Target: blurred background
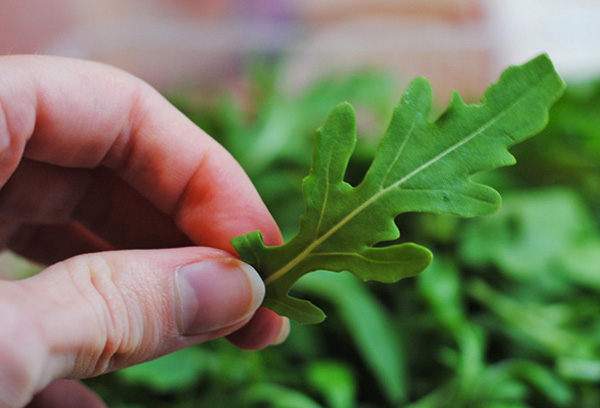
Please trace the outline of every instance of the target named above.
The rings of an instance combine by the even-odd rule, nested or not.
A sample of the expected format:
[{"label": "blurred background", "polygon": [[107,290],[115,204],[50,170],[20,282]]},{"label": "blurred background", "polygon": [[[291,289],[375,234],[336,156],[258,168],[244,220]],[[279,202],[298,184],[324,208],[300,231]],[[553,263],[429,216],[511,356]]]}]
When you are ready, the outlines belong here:
[{"label": "blurred background", "polygon": [[443,95],[451,88],[478,95],[506,65],[518,63],[543,51],[550,53],[560,72],[567,77],[592,77],[600,70],[599,38],[600,4],[593,0],[554,1],[550,0],[375,0],[367,2],[356,0],[307,1],[273,0],[124,0],[52,0],[5,0],[0,7],[0,51],[4,54],[29,53],[46,53],[98,60],[124,68],[162,89],[189,83],[203,86],[223,87],[223,81],[233,81],[243,74],[248,58],[267,57],[286,61],[282,81],[291,89],[298,89],[327,72],[351,71],[360,68],[382,68],[405,81],[419,74],[426,76]]},{"label": "blurred background", "polygon": [[[287,344],[261,352],[241,352],[222,340],[194,347],[156,361],[88,381],[112,407],[272,407],[276,408],[459,407],[600,407],[600,111],[600,3],[596,0],[308,0],[301,2],[286,0],[5,0],[0,3],[0,54],[40,53],[89,59],[116,65],[150,82],[192,119],[226,146],[244,166],[287,237],[294,235],[303,206],[300,185],[311,164],[311,137],[337,103],[348,99],[358,111],[359,141],[347,180],[359,181],[406,85],[414,76],[425,76],[432,84],[439,111],[443,109],[453,89],[474,103],[507,66],[520,64],[546,51],[569,86],[565,95],[552,109],[549,125],[539,136],[513,149],[518,165],[484,175],[483,180],[498,189],[505,199],[502,209],[494,216],[465,220],[443,215],[406,215],[397,220],[404,239],[430,247],[437,259],[421,276],[390,285],[358,284],[350,275],[317,273],[299,283],[297,290],[323,307],[330,318],[319,326],[294,326]],[[30,274],[38,268],[6,253],[0,256],[0,277],[13,278]]]}]

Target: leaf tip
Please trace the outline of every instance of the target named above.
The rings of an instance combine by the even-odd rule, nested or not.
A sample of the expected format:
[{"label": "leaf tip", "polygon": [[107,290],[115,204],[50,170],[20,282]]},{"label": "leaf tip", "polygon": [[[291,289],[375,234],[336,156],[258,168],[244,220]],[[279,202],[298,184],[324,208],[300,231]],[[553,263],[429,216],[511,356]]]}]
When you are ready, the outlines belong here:
[{"label": "leaf tip", "polygon": [[410,83],[403,95],[401,102],[397,107],[397,111],[403,109],[403,107],[409,107],[409,110],[415,112],[420,112],[426,115],[428,115],[431,110],[433,103],[433,91],[431,85],[427,79],[423,77],[415,77]]},{"label": "leaf tip", "polygon": [[353,106],[348,102],[342,102],[336,106],[330,114],[327,120],[323,126],[317,130],[317,134],[332,131],[337,128],[340,128],[341,133],[354,134],[356,127],[356,115]]},{"label": "leaf tip", "polygon": [[413,95],[428,95],[432,96],[433,92],[432,87],[429,81],[425,77],[419,76],[413,79],[410,83],[404,95],[405,99],[408,95],[409,99]]},{"label": "leaf tip", "polygon": [[337,105],[334,109],[332,113],[332,115],[346,116],[346,117],[354,119],[355,115],[355,111],[353,105],[346,101]]}]

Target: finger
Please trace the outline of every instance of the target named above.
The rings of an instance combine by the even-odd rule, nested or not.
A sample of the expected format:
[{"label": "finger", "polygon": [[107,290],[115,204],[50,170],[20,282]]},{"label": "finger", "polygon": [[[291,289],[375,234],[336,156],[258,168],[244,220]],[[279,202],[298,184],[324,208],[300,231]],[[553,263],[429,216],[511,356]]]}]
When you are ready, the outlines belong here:
[{"label": "finger", "polygon": [[106,405],[93,392],[80,382],[69,380],[58,380],[53,382],[45,389],[34,397],[32,401],[28,404],[26,408],[79,408],[83,407],[88,408],[106,408]]},{"label": "finger", "polygon": [[[35,227],[36,232],[31,232],[36,238],[23,239],[28,245],[11,247],[16,253],[43,264],[49,264],[59,260],[66,259],[79,254],[88,253],[111,249],[105,243],[90,235],[88,231],[76,224],[61,226],[41,226]],[[290,330],[289,320],[281,317],[266,308],[259,308],[249,322],[241,328],[227,337],[230,342],[240,348],[248,350],[255,350],[282,343],[287,337]],[[67,245],[56,245],[57,241],[66,242]],[[31,247],[35,249],[34,255],[27,249]],[[66,248],[76,253],[65,252]],[[40,252],[40,248],[45,249]]]},{"label": "finger", "polygon": [[227,339],[233,344],[242,349],[249,350],[256,350],[264,348],[268,346],[281,344],[288,337],[290,330],[290,324],[289,319],[281,317],[269,309],[263,308],[259,308],[252,318],[249,323],[235,332],[227,336]]},{"label": "finger", "polygon": [[[247,323],[256,311],[264,296],[264,286],[258,274],[250,267],[220,250],[194,247],[178,249],[122,251],[84,255],[61,262],[28,279],[15,282],[0,282],[0,310],[4,310],[0,328],[0,406],[14,406],[7,403],[10,393],[39,391],[54,379],[90,377],[155,358],[193,344],[230,334]],[[265,326],[265,334],[273,330]]]},{"label": "finger", "polygon": [[83,167],[92,168],[102,165],[115,170],[120,176],[164,213],[175,219],[179,228],[196,243],[233,251],[229,242],[232,237],[257,229],[262,230],[268,245],[280,244],[281,237],[275,224],[243,170],[223,148],[186,118],[148,85],[118,70],[87,62],[45,57],[4,57],[0,62],[0,100],[5,126],[0,126],[0,148],[8,153],[2,156],[0,177],[6,180],[16,167],[20,153],[33,160],[65,167]]},{"label": "finger", "polygon": [[[13,224],[17,222],[28,224],[18,230],[25,229],[29,232],[36,229],[29,224],[46,224],[67,223],[76,220],[82,223],[101,239],[120,249],[135,248],[159,248],[191,245],[191,241],[177,228],[172,219],[161,212],[137,192],[107,169],[69,169],[24,159],[0,193],[0,225]],[[63,252],[79,254],[68,246],[78,243],[74,239],[56,240],[53,246],[65,245]],[[27,252],[36,259],[36,249],[33,245],[28,245]],[[46,247],[40,245],[37,250],[44,253],[48,252]],[[44,226],[40,229],[48,233],[50,228]],[[58,261],[66,258],[54,258]],[[34,239],[31,244],[38,243]]]}]

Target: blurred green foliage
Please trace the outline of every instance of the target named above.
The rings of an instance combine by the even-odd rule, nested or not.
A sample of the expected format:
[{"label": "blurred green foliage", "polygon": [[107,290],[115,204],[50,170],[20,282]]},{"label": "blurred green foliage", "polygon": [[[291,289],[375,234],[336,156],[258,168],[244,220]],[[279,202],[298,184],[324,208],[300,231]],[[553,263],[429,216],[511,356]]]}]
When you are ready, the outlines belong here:
[{"label": "blurred green foliage", "polygon": [[[599,407],[600,403],[600,137],[600,82],[569,87],[564,97],[553,107],[548,128],[540,135],[514,149],[518,165],[482,176],[504,195],[503,208],[494,216],[464,220],[449,216],[416,214],[400,219],[403,239],[428,246],[436,256],[434,264],[419,276],[391,285],[358,283],[350,274],[313,274],[302,279],[296,289],[324,308],[329,316],[325,323],[314,326],[294,325],[287,343],[258,352],[243,352],[220,340],[193,347],[148,363],[88,381],[105,399],[111,408],[158,407],[321,408],[362,408],[383,407],[440,408]],[[186,114],[225,145],[244,166],[287,237],[294,233],[302,210],[301,181],[310,167],[312,133],[322,124],[333,107],[345,99],[358,108],[359,145],[349,167],[348,182],[359,182],[373,155],[374,136],[382,133],[401,90],[385,75],[366,73],[325,79],[299,94],[285,94],[279,89],[273,72],[264,69],[254,72],[246,105],[228,97],[200,100],[182,92],[171,99]]]}]

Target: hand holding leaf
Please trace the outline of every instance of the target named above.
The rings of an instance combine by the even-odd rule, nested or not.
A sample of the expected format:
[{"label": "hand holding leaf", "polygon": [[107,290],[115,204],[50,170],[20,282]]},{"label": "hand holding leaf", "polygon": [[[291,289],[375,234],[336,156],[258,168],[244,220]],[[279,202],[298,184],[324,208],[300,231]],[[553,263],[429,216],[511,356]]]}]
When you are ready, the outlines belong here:
[{"label": "hand holding leaf", "polygon": [[509,68],[487,91],[481,105],[466,105],[455,92],[448,108],[434,123],[430,119],[433,98],[430,84],[424,78],[417,78],[411,83],[395,111],[390,125],[363,181],[356,188],[344,182],[344,175],[356,141],[356,123],[354,111],[349,104],[342,104],[335,108],[325,125],[316,132],[311,172],[303,183],[306,212],[301,218],[299,233],[286,244],[278,247],[265,247],[259,231],[234,238],[232,242],[242,259],[255,266],[264,278],[267,290],[264,306],[301,323],[319,323],[325,316],[321,310],[309,302],[290,297],[288,293],[293,284],[305,274],[316,270],[349,271],[361,279],[391,282],[419,273],[430,263],[432,255],[426,248],[410,243],[380,247],[375,244],[396,240],[400,234],[393,220],[397,215],[408,212],[448,213],[466,217],[488,214],[500,207],[500,196],[493,188],[472,182],[470,176],[478,172],[512,164],[515,160],[506,148],[530,137],[545,127],[549,108],[562,93],[564,86],[547,56],[543,55],[522,66]]}]

